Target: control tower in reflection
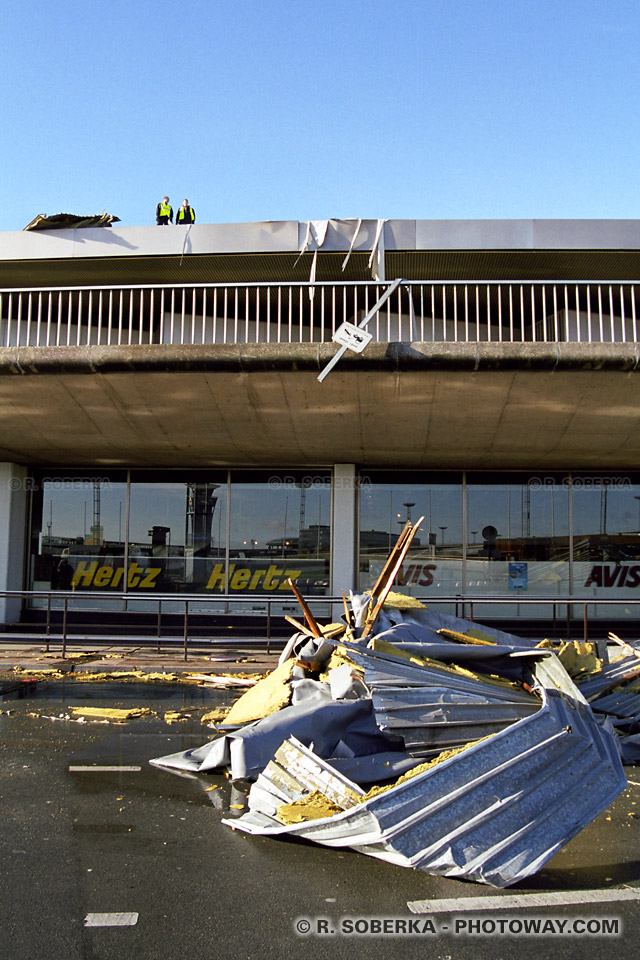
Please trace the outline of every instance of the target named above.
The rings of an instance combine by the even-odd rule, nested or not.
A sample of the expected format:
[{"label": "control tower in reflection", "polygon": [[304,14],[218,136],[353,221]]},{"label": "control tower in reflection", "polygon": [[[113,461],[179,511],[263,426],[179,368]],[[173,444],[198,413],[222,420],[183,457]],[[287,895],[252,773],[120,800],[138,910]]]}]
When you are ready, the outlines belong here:
[{"label": "control tower in reflection", "polygon": [[[197,557],[206,557],[211,555],[212,543],[212,522],[218,498],[215,491],[221,486],[215,483],[200,482],[186,484],[185,535],[185,572],[187,579],[191,579],[193,575],[193,560]],[[220,543],[216,548],[220,550]]]}]

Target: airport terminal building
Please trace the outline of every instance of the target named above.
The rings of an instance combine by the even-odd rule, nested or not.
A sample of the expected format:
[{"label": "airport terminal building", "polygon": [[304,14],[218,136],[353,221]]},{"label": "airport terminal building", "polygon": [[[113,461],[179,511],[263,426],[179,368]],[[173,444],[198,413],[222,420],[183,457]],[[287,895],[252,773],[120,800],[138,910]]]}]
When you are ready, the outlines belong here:
[{"label": "airport terminal building", "polygon": [[165,610],[189,600],[193,611],[264,615],[266,600],[275,613],[296,608],[286,580],[293,578],[307,597],[329,597],[372,586],[404,523],[424,518],[396,582],[398,590],[433,601],[476,598],[476,617],[543,621],[581,615],[584,600],[596,622],[631,622],[640,617],[640,429],[639,415],[640,221],[418,221],[333,220],[131,228],[38,229],[0,235],[0,592],[0,620],[5,626],[37,618],[69,591],[71,609],[114,611],[148,609],[147,597],[164,596]]}]

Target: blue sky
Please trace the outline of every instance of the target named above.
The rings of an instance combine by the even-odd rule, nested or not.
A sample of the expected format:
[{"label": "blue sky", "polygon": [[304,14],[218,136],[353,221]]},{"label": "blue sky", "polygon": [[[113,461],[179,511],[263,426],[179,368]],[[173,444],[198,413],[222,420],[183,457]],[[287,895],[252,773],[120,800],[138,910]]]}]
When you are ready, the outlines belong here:
[{"label": "blue sky", "polygon": [[20,230],[38,213],[97,213],[106,208],[126,225],[154,223],[155,205],[166,191],[176,208],[185,196],[194,204],[199,223],[340,217],[437,218],[640,217],[637,162],[640,146],[638,111],[640,7],[637,0],[330,0],[315,3],[291,0],[112,0],[106,5],[90,0],[4,0],[2,20],[3,52],[0,68],[4,126],[2,161],[4,193],[0,230]]}]

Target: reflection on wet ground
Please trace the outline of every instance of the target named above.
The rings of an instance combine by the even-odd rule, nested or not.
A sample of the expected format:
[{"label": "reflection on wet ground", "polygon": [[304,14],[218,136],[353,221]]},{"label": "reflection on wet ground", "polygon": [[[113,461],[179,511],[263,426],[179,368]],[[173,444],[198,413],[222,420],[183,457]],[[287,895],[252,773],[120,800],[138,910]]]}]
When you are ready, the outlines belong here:
[{"label": "reflection on wet ground", "polygon": [[[233,783],[223,774],[202,775],[156,768],[148,763],[156,757],[200,746],[217,735],[215,729],[201,723],[202,716],[217,707],[229,707],[242,691],[212,689],[193,684],[108,681],[91,683],[65,680],[41,683],[27,697],[3,702],[0,714],[0,732],[17,734],[25,743],[52,738],[68,748],[68,773],[78,793],[99,795],[112,791],[114,773],[120,783],[124,777],[137,797],[173,797],[212,806],[230,816],[241,816],[250,784]],[[71,708],[89,705],[93,707],[120,708],[142,707],[149,713],[123,722],[75,717]],[[104,833],[104,824],[95,830]]]}]

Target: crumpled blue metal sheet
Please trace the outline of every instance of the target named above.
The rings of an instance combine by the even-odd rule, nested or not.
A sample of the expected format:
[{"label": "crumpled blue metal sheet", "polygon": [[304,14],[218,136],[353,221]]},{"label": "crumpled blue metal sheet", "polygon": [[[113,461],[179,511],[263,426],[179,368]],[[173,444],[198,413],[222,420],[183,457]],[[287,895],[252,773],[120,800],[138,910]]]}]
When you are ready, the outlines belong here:
[{"label": "crumpled blue metal sheet", "polygon": [[[364,680],[371,692],[377,725],[390,737],[401,737],[406,751],[415,756],[430,756],[450,747],[456,747],[473,740],[492,735],[507,726],[540,710],[540,700],[529,692],[509,686],[489,683],[484,680],[437,665],[419,665],[392,654],[344,643],[350,658],[364,670]],[[519,661],[519,670],[526,669],[525,658],[542,656],[539,652],[529,653]],[[491,658],[485,669],[489,672],[494,671]],[[459,646],[450,644],[454,653]]]},{"label": "crumpled blue metal sheet", "polygon": [[466,878],[503,888],[532,875],[575,835],[609,805],[627,784],[613,736],[596,723],[589,707],[553,654],[533,664],[531,673],[543,696],[540,708],[504,730],[393,788],[334,816],[291,826],[281,825],[272,812],[284,801],[275,783],[270,783],[268,766],[250,792],[250,811],[241,818],[222,822],[251,834],[300,836],[333,847],[351,847],[363,853],[401,865],[444,876]]}]

